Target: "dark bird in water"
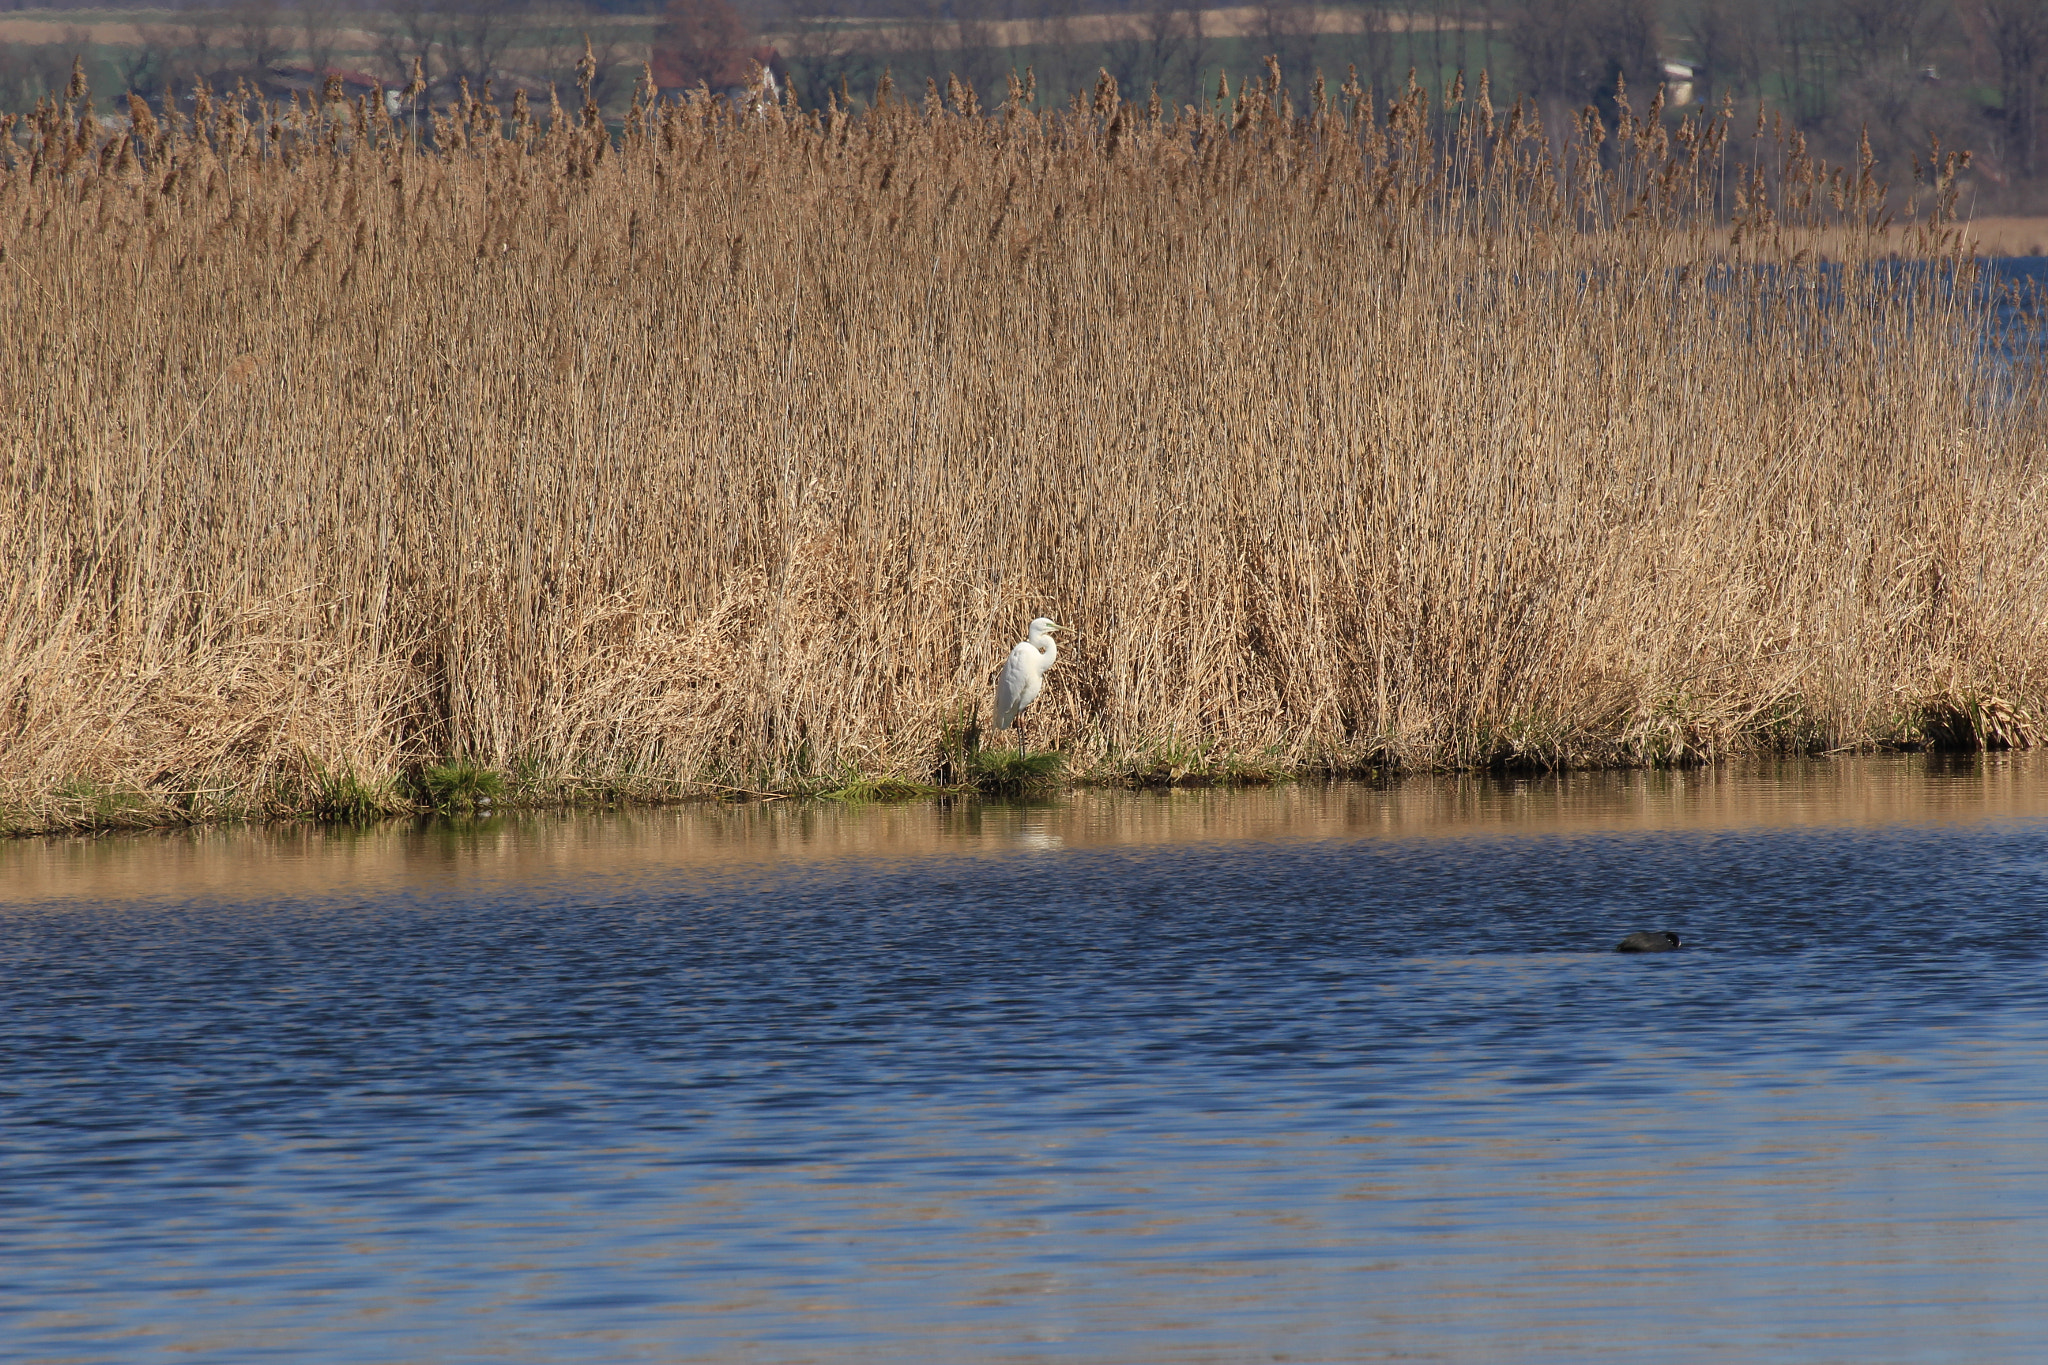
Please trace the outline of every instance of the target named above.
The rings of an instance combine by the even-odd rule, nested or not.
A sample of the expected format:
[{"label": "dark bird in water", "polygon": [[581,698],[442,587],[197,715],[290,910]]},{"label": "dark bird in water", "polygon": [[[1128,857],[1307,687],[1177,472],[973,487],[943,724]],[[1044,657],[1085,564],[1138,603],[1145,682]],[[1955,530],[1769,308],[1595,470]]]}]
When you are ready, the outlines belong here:
[{"label": "dark bird in water", "polygon": [[1673,951],[1681,947],[1681,940],[1678,934],[1668,931],[1638,931],[1628,935],[1616,946],[1616,951],[1626,953],[1640,953]]}]

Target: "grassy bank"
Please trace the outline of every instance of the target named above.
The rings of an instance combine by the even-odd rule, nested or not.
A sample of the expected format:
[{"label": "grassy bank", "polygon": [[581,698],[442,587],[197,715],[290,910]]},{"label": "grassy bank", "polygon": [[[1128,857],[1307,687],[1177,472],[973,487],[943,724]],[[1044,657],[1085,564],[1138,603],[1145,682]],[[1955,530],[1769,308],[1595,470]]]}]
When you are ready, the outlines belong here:
[{"label": "grassy bank", "polygon": [[[31,362],[0,367],[0,804],[10,829],[60,827],[104,803],[119,821],[334,811],[341,779],[395,808],[432,798],[423,774],[462,760],[523,797],[840,791],[860,782],[949,783],[946,733],[987,708],[992,675],[1030,616],[1053,613],[1072,628],[1030,725],[1076,780],[1183,780],[1491,764],[1595,765],[1905,744],[2026,742],[2048,710],[2048,467],[2037,365],[2004,364],[1982,344],[1987,317],[1949,267],[1880,276],[1858,258],[1884,237],[1873,179],[1806,163],[1789,140],[1655,121],[1552,148],[1531,122],[1480,104],[1367,110],[1346,93],[1304,111],[1256,82],[1179,121],[1099,91],[1092,108],[988,118],[897,99],[859,118],[695,104],[639,111],[620,140],[593,122],[475,106],[441,116],[435,151],[358,105],[269,117],[215,100],[191,123],[111,132],[54,108],[0,146],[0,349]],[[1914,239],[1937,256],[1951,242],[1938,222]]]}]

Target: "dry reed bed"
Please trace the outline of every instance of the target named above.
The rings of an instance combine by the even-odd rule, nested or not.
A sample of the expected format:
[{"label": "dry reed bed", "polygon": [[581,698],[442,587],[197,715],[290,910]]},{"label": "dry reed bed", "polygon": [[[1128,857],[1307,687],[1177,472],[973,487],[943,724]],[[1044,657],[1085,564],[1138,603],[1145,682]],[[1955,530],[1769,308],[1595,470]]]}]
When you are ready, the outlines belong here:
[{"label": "dry reed bed", "polygon": [[696,103],[637,110],[624,132],[475,105],[443,115],[432,151],[360,105],[264,113],[214,101],[190,124],[99,136],[59,109],[13,131],[0,181],[0,335],[5,487],[0,499],[0,786],[13,828],[320,806],[324,772],[378,784],[446,756],[622,790],[797,789],[833,772],[930,776],[943,728],[982,708],[993,670],[1029,616],[1056,613],[1072,630],[1033,725],[1088,772],[1347,769],[1521,761],[1591,765],[1915,741],[1933,724],[2025,743],[2048,698],[2048,464],[2034,371],[1987,362],[1981,309],[1932,270],[1884,284],[1859,265],[1815,267],[1803,241],[1878,239],[1871,168],[1812,167],[1791,142],[1645,120],[1600,148],[1586,129],[1554,151],[1530,122],[1469,99],[1446,112],[1339,95],[1297,114],[1256,81],[1213,110],[1166,117],[1114,95],[1053,115],[895,102],[857,117]]}]

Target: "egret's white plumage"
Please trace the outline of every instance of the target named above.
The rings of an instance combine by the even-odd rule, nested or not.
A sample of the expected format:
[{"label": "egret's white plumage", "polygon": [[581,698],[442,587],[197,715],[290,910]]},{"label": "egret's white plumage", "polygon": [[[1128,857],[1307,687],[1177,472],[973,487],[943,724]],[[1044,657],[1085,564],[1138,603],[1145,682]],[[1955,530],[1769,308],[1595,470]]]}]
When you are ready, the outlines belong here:
[{"label": "egret's white plumage", "polygon": [[1033,619],[1027,630],[1027,639],[1014,647],[999,676],[995,698],[995,728],[1000,731],[1011,728],[1018,720],[1022,711],[1036,700],[1042,691],[1044,676],[1057,662],[1058,646],[1053,633],[1063,628],[1050,618]]}]

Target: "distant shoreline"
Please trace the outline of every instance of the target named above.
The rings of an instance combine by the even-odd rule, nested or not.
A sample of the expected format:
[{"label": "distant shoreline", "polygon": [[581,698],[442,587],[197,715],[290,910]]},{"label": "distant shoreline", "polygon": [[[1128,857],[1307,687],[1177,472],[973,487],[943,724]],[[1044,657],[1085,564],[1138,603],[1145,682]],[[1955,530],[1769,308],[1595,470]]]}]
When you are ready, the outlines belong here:
[{"label": "distant shoreline", "polygon": [[1979,218],[1961,224],[1967,242],[1981,255],[1991,257],[2037,257],[2048,255],[2048,216],[2009,216],[1999,215]]}]

